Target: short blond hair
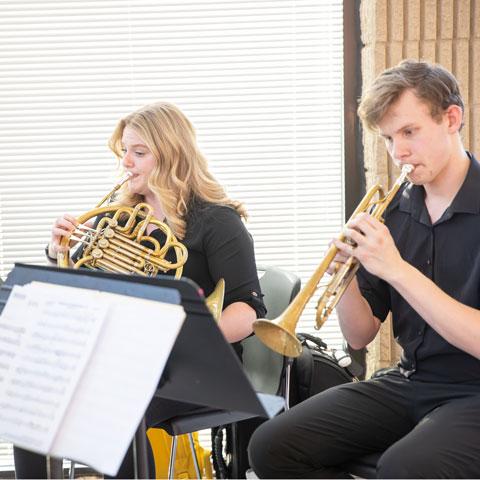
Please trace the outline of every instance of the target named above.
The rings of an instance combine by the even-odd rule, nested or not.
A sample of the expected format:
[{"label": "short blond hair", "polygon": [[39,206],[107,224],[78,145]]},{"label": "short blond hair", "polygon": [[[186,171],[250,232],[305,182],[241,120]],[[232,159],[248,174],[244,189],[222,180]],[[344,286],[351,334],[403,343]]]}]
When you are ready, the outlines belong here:
[{"label": "short blond hair", "polygon": [[432,118],[437,119],[451,105],[458,105],[464,113],[464,105],[457,80],[450,72],[440,65],[427,62],[409,59],[401,62],[396,66],[386,70],[377,77],[371,86],[363,95],[358,110],[359,117],[366,128],[373,131],[377,130],[379,124],[389,108],[400,96],[405,90],[412,90],[419,99],[429,106]]},{"label": "short blond hair", "polygon": [[[223,188],[208,170],[208,162],[201,152],[197,144],[195,131],[191,123],[178,107],[170,103],[160,102],[145,106],[121,119],[118,123],[109,141],[109,146],[119,160],[123,156],[122,135],[126,126],[132,128],[143,140],[156,159],[156,165],[149,178],[149,188],[161,202],[167,220],[175,235],[180,239],[184,238],[186,227],[185,219],[190,201],[198,199],[208,202],[232,207],[246,219],[246,211],[242,204],[230,199]],[[116,200],[121,204],[132,206],[143,200],[142,196],[130,194],[127,188],[123,188]]]}]

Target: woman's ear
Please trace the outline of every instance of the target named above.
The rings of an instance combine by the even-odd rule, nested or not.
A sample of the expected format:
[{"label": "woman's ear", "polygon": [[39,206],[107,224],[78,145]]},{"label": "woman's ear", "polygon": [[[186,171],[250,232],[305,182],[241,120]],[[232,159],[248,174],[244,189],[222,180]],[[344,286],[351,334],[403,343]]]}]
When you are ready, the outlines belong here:
[{"label": "woman's ear", "polygon": [[460,106],[456,105],[450,105],[445,112],[448,123],[448,128],[450,133],[454,133],[459,131],[462,125],[463,121],[463,112]]}]

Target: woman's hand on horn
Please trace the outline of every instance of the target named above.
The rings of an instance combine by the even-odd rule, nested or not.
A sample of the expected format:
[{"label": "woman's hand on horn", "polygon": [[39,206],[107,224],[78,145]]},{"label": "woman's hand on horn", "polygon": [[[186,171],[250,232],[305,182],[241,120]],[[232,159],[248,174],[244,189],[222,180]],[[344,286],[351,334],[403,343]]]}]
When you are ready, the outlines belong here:
[{"label": "woman's hand on horn", "polygon": [[388,281],[389,276],[397,270],[403,261],[391,235],[387,227],[377,219],[366,213],[360,213],[353,219],[348,222],[344,230],[345,236],[351,240],[353,244],[336,240],[334,242],[338,249],[345,255],[357,258],[364,268],[372,274]]},{"label": "woman's hand on horn", "polygon": [[64,214],[64,215],[56,219],[52,228],[51,236],[51,240],[49,244],[49,256],[56,258],[59,252],[64,252],[68,251],[70,247],[68,245],[62,246],[61,243],[61,239],[64,237],[69,237],[74,231],[78,223],[75,217],[69,214]]}]

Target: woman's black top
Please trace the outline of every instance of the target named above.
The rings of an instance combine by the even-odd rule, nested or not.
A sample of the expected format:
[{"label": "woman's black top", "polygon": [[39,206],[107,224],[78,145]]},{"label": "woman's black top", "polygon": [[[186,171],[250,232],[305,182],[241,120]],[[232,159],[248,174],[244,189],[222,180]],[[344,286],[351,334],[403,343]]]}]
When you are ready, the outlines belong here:
[{"label": "woman's black top", "polygon": [[[188,259],[183,268],[182,276],[194,281],[203,291],[205,296],[209,295],[222,277],[225,281],[225,289],[224,308],[235,302],[243,302],[251,306],[255,311],[258,319],[265,317],[266,311],[259,284],[255,260],[253,241],[238,213],[231,207],[196,200],[190,202],[188,213],[185,220],[187,225],[185,236],[181,241],[186,247],[188,251]],[[148,234],[163,245],[165,241],[165,235],[159,228]],[[168,261],[176,262],[175,254],[172,248],[165,257]],[[83,246],[71,256],[74,262],[82,255]],[[95,226],[100,222],[101,215],[96,219]],[[176,272],[171,270],[166,273],[172,275]]]},{"label": "woman's black top", "polygon": [[[250,235],[237,212],[232,208],[226,206],[197,201],[191,203],[186,219],[187,227],[185,237],[181,241],[186,247],[188,251],[188,259],[183,269],[183,276],[192,280],[203,289],[205,296],[209,295],[222,277],[225,281],[225,291],[224,308],[235,302],[243,302],[251,306],[257,314],[257,318],[264,317],[266,313],[259,284],[255,260],[253,241]],[[155,229],[150,235],[163,243],[163,232]]]}]

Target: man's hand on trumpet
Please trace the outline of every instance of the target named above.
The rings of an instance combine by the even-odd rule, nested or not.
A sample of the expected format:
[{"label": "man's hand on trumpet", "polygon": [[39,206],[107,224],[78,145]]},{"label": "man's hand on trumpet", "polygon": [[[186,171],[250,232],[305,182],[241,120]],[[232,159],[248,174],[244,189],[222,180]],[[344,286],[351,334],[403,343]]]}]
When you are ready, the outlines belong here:
[{"label": "man's hand on trumpet", "polygon": [[[330,275],[334,275],[340,267],[341,265],[346,263],[350,256],[339,248],[333,260],[330,264],[327,269],[327,273]],[[336,238],[329,241],[329,249],[334,244],[338,249],[337,242],[340,241]]]},{"label": "man's hand on trumpet", "polygon": [[388,229],[383,223],[366,213],[360,213],[353,219],[349,220],[344,229],[344,235],[354,243],[343,242],[338,239],[333,240],[334,245],[339,249],[339,253],[335,256],[335,261],[343,263],[351,256],[357,259],[367,271],[389,282],[393,276],[401,267],[404,262],[398,250]]}]

